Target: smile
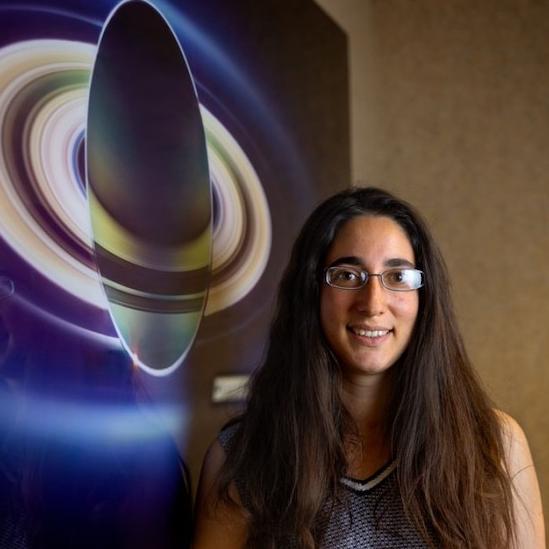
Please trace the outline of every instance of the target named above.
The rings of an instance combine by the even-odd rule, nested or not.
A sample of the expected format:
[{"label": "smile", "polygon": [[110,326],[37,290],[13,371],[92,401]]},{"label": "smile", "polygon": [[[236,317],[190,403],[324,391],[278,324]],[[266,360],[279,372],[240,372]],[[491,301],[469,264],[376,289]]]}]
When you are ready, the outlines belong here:
[{"label": "smile", "polygon": [[379,338],[385,336],[391,331],[387,329],[370,330],[358,327],[349,326],[349,330],[355,334],[359,336],[371,338]]}]

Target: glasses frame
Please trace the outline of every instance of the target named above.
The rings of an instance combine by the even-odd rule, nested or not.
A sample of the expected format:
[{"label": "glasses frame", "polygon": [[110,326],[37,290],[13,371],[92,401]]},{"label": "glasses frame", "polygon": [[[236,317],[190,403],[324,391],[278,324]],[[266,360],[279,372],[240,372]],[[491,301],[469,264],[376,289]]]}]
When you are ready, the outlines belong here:
[{"label": "glasses frame", "polygon": [[[335,285],[329,281],[329,272],[333,270],[342,268],[342,265],[333,265],[335,266],[328,267],[324,269],[324,280],[327,285],[334,288],[343,290],[354,291],[362,289],[367,283],[370,277],[378,277],[382,286],[386,289],[393,292],[404,292],[415,291],[425,286],[425,274],[422,270],[410,267],[394,267],[386,270],[380,273],[369,273],[365,270],[357,266],[353,266],[349,265],[349,269],[355,270],[360,274],[361,284],[354,288]],[[388,287],[385,283],[383,278],[385,274],[396,270],[404,270],[417,272],[421,274],[421,283],[417,288],[403,289],[397,289]]]}]

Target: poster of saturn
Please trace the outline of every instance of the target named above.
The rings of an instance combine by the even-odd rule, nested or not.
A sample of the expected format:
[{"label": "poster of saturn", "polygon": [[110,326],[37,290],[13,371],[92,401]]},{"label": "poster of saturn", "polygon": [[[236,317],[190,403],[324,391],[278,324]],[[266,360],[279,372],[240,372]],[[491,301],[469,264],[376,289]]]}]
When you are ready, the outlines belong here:
[{"label": "poster of saturn", "polygon": [[0,0],[0,359],[2,430],[40,445],[83,441],[91,446],[150,439],[161,428],[173,438],[194,479],[205,447],[245,394],[245,380],[261,360],[279,279],[298,228],[314,203],[350,183],[347,37],[313,0],[233,0],[114,1],[46,0],[23,2]]}]

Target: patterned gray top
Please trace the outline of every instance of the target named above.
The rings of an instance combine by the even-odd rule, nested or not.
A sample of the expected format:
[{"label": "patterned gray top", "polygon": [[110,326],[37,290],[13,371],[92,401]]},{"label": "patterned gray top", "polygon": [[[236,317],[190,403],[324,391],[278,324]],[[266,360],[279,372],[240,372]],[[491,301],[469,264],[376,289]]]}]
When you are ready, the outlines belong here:
[{"label": "patterned gray top", "polygon": [[[422,539],[405,514],[397,486],[394,463],[390,463],[365,480],[358,480],[344,477],[340,480],[342,489],[338,501],[332,503],[326,503],[317,520],[318,544],[319,549],[353,549],[362,548],[389,549],[421,549],[429,547]],[[217,437],[221,445],[226,451],[239,424],[234,424],[223,430]],[[240,482],[236,479],[237,487]]]}]

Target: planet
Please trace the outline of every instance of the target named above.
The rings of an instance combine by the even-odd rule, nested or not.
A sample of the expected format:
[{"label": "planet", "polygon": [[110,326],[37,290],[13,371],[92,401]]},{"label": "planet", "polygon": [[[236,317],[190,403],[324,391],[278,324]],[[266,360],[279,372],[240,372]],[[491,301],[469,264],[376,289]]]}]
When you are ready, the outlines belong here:
[{"label": "planet", "polygon": [[194,83],[184,54],[176,36],[160,12],[148,2],[131,0],[118,5],[108,18],[101,34],[91,78],[86,127],[86,179],[95,261],[113,321],[122,342],[137,363],[151,369],[165,372],[177,367],[188,353],[203,317],[211,275],[212,247],[212,192],[205,133]]},{"label": "planet", "polygon": [[[47,282],[42,293],[39,284],[33,297],[19,302],[42,322],[53,323],[67,331],[67,337],[80,337],[118,349],[122,340],[112,328],[113,322],[103,323],[104,313],[110,310],[103,279],[98,272],[97,255],[91,226],[84,164],[90,78],[97,52],[97,45],[73,40],[51,39],[32,39],[0,47],[0,129],[6,138],[0,153],[0,253],[17,254],[19,268],[26,270],[24,277]],[[204,318],[221,317],[229,319],[231,328],[240,319],[239,308],[244,299],[248,299],[265,273],[272,245],[272,230],[270,206],[253,158],[249,156],[250,146],[233,135],[219,114],[200,103],[200,113],[205,132],[213,204],[211,269]],[[135,366],[153,376],[166,376],[174,373],[178,366],[165,360],[166,368],[146,365],[139,354]],[[181,337],[180,331],[165,331],[155,344],[173,346]],[[9,260],[5,264],[17,286],[20,273]],[[14,293],[8,279],[1,282],[2,296]],[[188,339],[183,352],[187,352],[193,342]],[[202,321],[198,338],[207,326]],[[183,216],[186,205],[180,204]]]}]

